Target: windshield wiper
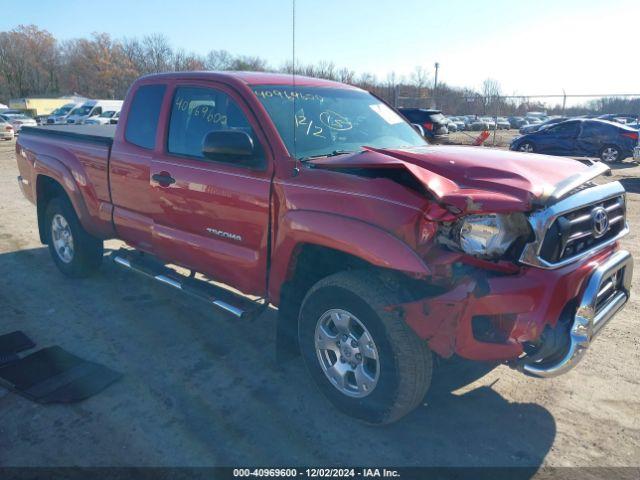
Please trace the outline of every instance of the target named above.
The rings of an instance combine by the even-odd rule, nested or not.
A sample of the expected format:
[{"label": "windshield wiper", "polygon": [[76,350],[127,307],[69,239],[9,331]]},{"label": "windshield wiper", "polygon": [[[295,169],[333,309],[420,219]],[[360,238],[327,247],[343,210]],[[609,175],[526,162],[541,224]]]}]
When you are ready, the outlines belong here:
[{"label": "windshield wiper", "polygon": [[313,155],[300,158],[302,162],[317,158],[327,158],[345,154],[354,153],[356,153],[354,151],[338,150],[334,150],[333,152],[324,154]]}]

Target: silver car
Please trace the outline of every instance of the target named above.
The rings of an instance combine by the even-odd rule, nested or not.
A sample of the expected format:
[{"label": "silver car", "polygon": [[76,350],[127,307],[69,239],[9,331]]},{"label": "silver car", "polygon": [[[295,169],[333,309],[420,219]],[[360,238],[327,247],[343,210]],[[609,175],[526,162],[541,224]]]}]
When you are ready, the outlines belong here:
[{"label": "silver car", "polygon": [[14,137],[14,131],[13,126],[9,123],[1,119],[0,120],[0,139],[5,140],[12,140]]},{"label": "silver car", "polygon": [[5,114],[0,114],[0,118],[7,122],[11,124],[13,128],[16,135],[19,133],[23,126],[37,126],[36,120],[23,114]]}]

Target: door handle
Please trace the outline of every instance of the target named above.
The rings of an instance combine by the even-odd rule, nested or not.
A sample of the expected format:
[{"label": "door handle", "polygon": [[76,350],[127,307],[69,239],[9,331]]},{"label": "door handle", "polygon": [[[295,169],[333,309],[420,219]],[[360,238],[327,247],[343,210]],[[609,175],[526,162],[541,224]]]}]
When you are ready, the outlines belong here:
[{"label": "door handle", "polygon": [[176,180],[167,172],[159,172],[161,173],[152,175],[152,180],[158,183],[160,186],[167,187],[176,182]]}]

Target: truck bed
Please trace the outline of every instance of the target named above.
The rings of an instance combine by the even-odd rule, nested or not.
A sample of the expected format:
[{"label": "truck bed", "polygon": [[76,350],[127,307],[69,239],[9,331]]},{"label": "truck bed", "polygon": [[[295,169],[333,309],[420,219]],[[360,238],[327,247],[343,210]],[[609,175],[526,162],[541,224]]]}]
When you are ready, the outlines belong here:
[{"label": "truck bed", "polygon": [[65,138],[72,140],[103,144],[111,147],[115,133],[116,125],[46,125],[35,127],[23,127],[21,133],[32,135],[39,135],[52,137]]},{"label": "truck bed", "polygon": [[[20,176],[29,184],[36,184],[36,167],[44,171],[57,168],[47,163],[54,159],[65,166],[67,172],[73,172],[73,178],[68,178],[69,182],[76,183],[77,179],[83,179],[77,186],[92,219],[98,219],[95,223],[103,222],[104,229],[93,229],[97,232],[106,231],[110,224],[110,217],[101,218],[101,214],[108,211],[107,206],[111,203],[109,184],[109,160],[115,132],[115,126],[89,125],[50,125],[52,126],[24,127],[18,137],[17,146],[30,153],[26,155],[17,155]],[[31,193],[35,201],[35,192]]]}]

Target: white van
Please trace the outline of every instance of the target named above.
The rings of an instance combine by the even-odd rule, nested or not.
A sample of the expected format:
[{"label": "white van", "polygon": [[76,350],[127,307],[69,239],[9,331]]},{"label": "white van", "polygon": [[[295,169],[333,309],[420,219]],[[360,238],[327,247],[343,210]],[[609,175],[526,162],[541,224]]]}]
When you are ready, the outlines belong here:
[{"label": "white van", "polygon": [[65,124],[67,119],[67,118],[74,109],[81,106],[85,102],[70,102],[54,110],[46,119],[46,124],[50,125],[53,124]]},{"label": "white van", "polygon": [[86,119],[101,115],[103,111],[120,111],[122,107],[123,101],[121,100],[88,100],[80,106],[74,109],[67,118],[67,124],[83,124]]}]

